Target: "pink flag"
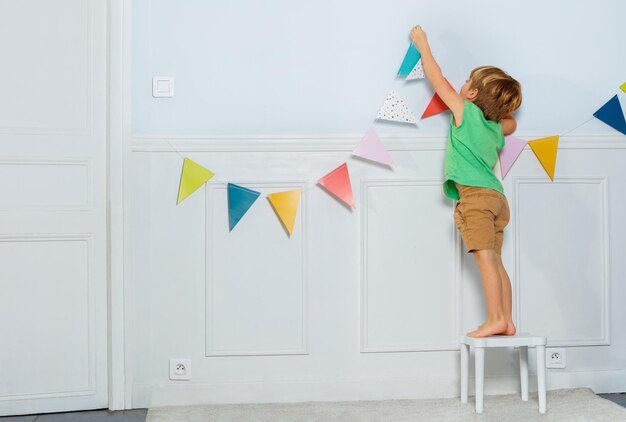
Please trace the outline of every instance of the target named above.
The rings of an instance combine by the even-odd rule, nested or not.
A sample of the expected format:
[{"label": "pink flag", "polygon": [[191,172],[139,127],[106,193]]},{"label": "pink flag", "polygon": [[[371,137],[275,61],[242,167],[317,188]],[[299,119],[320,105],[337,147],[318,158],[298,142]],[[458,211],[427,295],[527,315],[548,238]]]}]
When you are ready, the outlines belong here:
[{"label": "pink flag", "polygon": [[506,136],[505,139],[505,145],[500,152],[499,156],[501,165],[502,177],[504,178],[510,169],[525,147],[527,143],[527,141],[521,139],[513,136]]},{"label": "pink flag", "polygon": [[321,185],[337,197],[352,207],[355,208],[348,169],[347,163],[344,163],[317,181]]},{"label": "pink flag", "polygon": [[370,128],[352,154],[367,159],[385,164],[391,165],[393,162],[389,154],[382,143],[374,128]]}]

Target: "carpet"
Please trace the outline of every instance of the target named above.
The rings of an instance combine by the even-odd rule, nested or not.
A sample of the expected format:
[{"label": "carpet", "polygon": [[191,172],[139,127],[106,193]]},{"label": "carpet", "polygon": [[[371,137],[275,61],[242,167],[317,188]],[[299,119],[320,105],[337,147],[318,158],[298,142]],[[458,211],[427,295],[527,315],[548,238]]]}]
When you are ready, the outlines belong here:
[{"label": "carpet", "polygon": [[626,421],[626,408],[598,396],[590,388],[576,388],[547,391],[547,412],[541,416],[538,411],[537,393],[530,393],[528,402],[522,401],[519,394],[495,395],[484,396],[483,414],[476,414],[474,396],[469,397],[468,403],[462,404],[459,398],[402,400],[324,402],[278,403],[258,404],[225,404],[161,407],[149,408],[145,422],[325,422],[333,421],[342,422],[363,422],[386,421],[394,422],[413,421],[435,421],[440,422],[463,421],[509,421],[513,422],[542,421],[584,422],[593,421]]}]

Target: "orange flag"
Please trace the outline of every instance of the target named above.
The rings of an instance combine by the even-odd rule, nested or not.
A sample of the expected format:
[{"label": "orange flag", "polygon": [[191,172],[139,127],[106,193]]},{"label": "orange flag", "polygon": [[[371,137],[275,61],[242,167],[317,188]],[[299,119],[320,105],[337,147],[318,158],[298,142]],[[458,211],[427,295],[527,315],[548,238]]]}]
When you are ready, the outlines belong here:
[{"label": "orange flag", "polygon": [[[429,116],[440,113],[448,109],[448,107],[439,96],[435,93],[427,107],[421,117],[422,119]],[[447,79],[444,78],[450,87],[454,89]]]},{"label": "orange flag", "polygon": [[300,199],[301,193],[300,189],[293,189],[293,190],[278,192],[266,195],[270,202],[276,213],[290,236],[292,234]]},{"label": "orange flag", "polygon": [[551,179],[552,181],[554,178],[554,174],[557,151],[559,136],[557,135],[529,141],[528,144],[531,148],[540,162]]},{"label": "orange flag", "polygon": [[348,171],[347,163],[344,163],[317,181],[317,182],[330,192],[353,208],[355,207],[349,174]]}]

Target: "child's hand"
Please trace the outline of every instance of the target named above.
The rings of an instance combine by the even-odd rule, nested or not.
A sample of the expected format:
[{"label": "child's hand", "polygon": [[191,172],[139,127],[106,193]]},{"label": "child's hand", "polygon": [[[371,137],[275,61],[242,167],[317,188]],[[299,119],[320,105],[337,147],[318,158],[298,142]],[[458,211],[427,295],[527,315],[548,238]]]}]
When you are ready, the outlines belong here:
[{"label": "child's hand", "polygon": [[410,36],[414,44],[417,46],[427,41],[426,33],[422,30],[421,26],[417,25],[413,27],[410,33]]},{"label": "child's hand", "polygon": [[512,114],[508,114],[508,115],[503,118],[502,117],[501,123],[504,135],[507,136],[511,134],[515,131],[517,124],[515,119]]}]

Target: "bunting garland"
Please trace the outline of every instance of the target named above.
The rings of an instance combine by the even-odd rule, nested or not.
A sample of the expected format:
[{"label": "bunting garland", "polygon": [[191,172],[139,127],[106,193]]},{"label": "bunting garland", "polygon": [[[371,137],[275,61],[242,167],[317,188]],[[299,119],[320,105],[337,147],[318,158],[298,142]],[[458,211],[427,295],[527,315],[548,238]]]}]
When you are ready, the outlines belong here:
[{"label": "bunting garland", "polygon": [[423,79],[426,77],[424,71],[421,59],[417,61],[417,63],[413,69],[406,78],[406,80]]},{"label": "bunting garland", "polygon": [[527,142],[549,176],[552,181],[554,178],[554,171],[555,167],[558,143],[559,136],[558,135],[538,139]]},{"label": "bunting garland", "polygon": [[[441,99],[437,93],[435,93],[432,98],[421,117],[422,119],[429,116],[440,113],[444,111],[449,109],[447,105]],[[452,89],[454,88],[446,78],[445,80]]]},{"label": "bunting garland", "polygon": [[[527,141],[513,136],[505,136],[505,144],[499,154],[497,163],[493,170],[500,181],[505,177],[528,144],[550,179],[554,181],[554,175],[558,148],[559,134]],[[301,197],[300,188],[267,194],[268,200],[290,238],[293,232]],[[356,209],[351,184],[348,166],[345,162],[317,180],[317,184],[334,196],[352,208]],[[178,205],[203,185],[213,178],[214,173],[187,157],[183,157],[183,161],[176,205]],[[231,232],[260,196],[260,192],[232,183],[227,183],[229,222]],[[375,130],[371,126],[352,152],[354,156],[391,166],[393,161]],[[394,91],[389,91],[375,119],[416,124],[417,119],[400,96]],[[592,115],[626,136],[626,119],[618,97],[616,94]],[[425,74],[419,52],[411,42],[396,76],[406,76],[405,80],[425,79]],[[422,119],[449,109],[439,96],[435,93],[421,116]],[[626,93],[626,81],[619,88]],[[447,84],[454,89],[450,82],[446,79]]]},{"label": "bunting garland", "polygon": [[411,42],[406,53],[402,63],[397,73],[398,77],[399,76],[409,75],[421,59],[421,55],[413,43]]},{"label": "bunting garland", "polygon": [[414,124],[418,123],[416,118],[406,105],[403,99],[398,96],[393,90],[386,97],[383,105],[379,111],[377,117],[377,119],[401,122]]},{"label": "bunting garland", "polygon": [[617,94],[592,115],[608,125],[626,135],[626,121]]},{"label": "bunting garland", "polygon": [[289,235],[291,236],[295,222],[297,211],[299,204],[301,193],[299,189],[292,190],[274,193],[268,195],[268,199]]},{"label": "bunting garland", "polygon": [[506,136],[505,139],[505,145],[500,152],[499,157],[500,158],[502,177],[504,178],[525,147],[527,143],[527,141],[521,139],[513,136]]},{"label": "bunting garland", "polygon": [[390,165],[393,163],[391,157],[383,145],[374,128],[370,128],[361,141],[355,149],[352,154],[367,159],[384,164]]},{"label": "bunting garland", "polygon": [[261,193],[235,184],[228,183],[227,188],[229,212],[229,226],[231,232],[235,226],[258,198]]},{"label": "bunting garland", "polygon": [[201,186],[213,177],[214,173],[193,161],[188,158],[184,158],[177,200],[177,205],[185,199]]},{"label": "bunting garland", "polygon": [[355,209],[355,207],[347,163],[344,163],[318,180],[318,183],[341,200]]}]

